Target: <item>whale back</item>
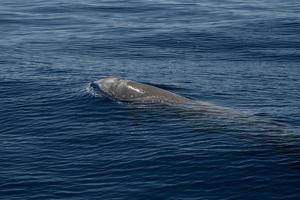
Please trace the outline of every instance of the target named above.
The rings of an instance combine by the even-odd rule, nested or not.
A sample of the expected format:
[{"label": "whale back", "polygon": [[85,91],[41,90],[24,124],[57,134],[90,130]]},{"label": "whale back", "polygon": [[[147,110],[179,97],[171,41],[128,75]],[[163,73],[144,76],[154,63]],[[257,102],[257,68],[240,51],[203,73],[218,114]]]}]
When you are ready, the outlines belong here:
[{"label": "whale back", "polygon": [[122,102],[144,103],[147,104],[151,103],[156,104],[187,104],[193,101],[189,99],[168,91],[154,86],[129,80],[120,79],[112,77],[97,80],[92,83],[93,88],[95,85],[97,89],[100,89],[103,94],[115,100]]}]

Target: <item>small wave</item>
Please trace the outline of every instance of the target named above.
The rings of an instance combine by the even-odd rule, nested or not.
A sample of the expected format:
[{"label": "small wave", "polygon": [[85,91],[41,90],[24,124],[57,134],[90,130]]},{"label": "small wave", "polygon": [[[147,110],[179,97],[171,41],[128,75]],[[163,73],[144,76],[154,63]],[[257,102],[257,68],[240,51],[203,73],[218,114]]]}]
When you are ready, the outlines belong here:
[{"label": "small wave", "polygon": [[93,86],[93,83],[88,83],[88,84],[85,89],[86,94],[93,97],[103,97],[103,95],[101,91],[97,88]]}]

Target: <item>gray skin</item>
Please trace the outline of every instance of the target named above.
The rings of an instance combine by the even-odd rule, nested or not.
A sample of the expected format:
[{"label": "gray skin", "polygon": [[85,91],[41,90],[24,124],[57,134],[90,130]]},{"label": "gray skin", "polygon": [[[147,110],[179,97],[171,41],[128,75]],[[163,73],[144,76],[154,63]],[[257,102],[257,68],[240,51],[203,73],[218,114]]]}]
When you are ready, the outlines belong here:
[{"label": "gray skin", "polygon": [[121,79],[112,77],[102,79],[93,82],[93,85],[99,87],[105,95],[118,101],[125,102],[143,103],[164,104],[189,104],[193,102],[189,99],[173,93],[159,88],[154,86],[149,85],[140,83],[134,81]]}]

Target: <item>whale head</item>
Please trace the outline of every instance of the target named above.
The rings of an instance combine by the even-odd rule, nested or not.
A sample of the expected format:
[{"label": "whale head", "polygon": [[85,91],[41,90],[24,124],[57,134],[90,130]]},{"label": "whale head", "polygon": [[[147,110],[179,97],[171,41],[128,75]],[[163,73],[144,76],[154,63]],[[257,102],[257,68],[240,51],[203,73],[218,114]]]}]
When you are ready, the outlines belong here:
[{"label": "whale head", "polygon": [[112,89],[116,88],[119,83],[119,81],[120,79],[112,77],[107,78],[101,79],[99,80],[94,82],[94,84],[98,85],[100,89],[104,91],[105,92],[111,91]]},{"label": "whale head", "polygon": [[140,98],[144,95],[144,90],[136,85],[132,85],[132,81],[128,80],[121,79],[113,77],[107,77],[109,78],[104,78],[99,80],[92,83],[93,85],[98,87],[102,92],[108,96],[118,100],[125,101],[131,101],[134,99]]}]

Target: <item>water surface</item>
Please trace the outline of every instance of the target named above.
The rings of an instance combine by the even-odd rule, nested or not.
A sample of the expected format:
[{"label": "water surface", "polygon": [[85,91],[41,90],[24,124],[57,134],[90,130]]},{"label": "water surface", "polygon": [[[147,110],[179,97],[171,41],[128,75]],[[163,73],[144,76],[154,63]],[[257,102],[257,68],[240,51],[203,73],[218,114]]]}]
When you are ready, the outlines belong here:
[{"label": "water surface", "polygon": [[[139,0],[82,1],[2,0],[0,4],[0,156],[0,198],[6,199],[184,199],[300,199],[299,143],[300,117],[300,49],[300,3],[295,0],[279,1],[203,0]],[[253,114],[274,121],[278,126],[251,123],[214,116],[208,116],[204,113],[170,108],[156,109],[145,106],[130,106],[119,104],[101,96],[93,95],[87,91],[88,83],[107,76],[115,76],[153,84],[186,97]]]}]

